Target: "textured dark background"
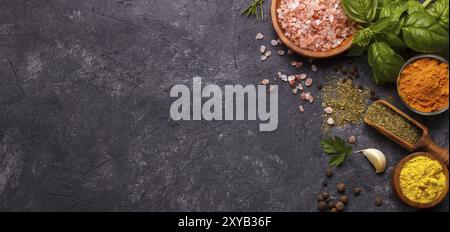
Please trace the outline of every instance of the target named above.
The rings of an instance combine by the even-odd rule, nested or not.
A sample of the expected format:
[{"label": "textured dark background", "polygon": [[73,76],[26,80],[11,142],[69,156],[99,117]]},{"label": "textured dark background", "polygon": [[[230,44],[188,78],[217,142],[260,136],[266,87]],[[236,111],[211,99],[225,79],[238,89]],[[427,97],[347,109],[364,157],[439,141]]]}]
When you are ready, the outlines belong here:
[{"label": "textured dark background", "polygon": [[[258,132],[258,122],[175,122],[169,118],[169,109],[173,100],[169,96],[169,89],[176,84],[190,84],[194,75],[201,75],[204,83],[225,84],[256,84],[263,78],[274,80],[278,71],[295,72],[289,65],[290,57],[275,55],[266,62],[259,61],[258,45],[268,44],[274,36],[269,17],[260,22],[239,15],[248,0],[79,0],[0,0],[0,211],[292,211],[316,211],[316,194],[326,188],[322,185],[328,158],[319,150],[319,140],[323,138],[320,99],[307,107],[304,115],[298,112],[299,101],[284,84],[279,87],[279,128],[274,132]],[[363,124],[332,131],[343,136],[357,135],[358,141],[355,149],[374,147],[384,151],[389,161],[389,168],[385,174],[377,176],[362,155],[354,155],[328,182],[331,194],[336,195],[334,185],[341,180],[349,186],[363,186],[363,194],[356,199],[351,193],[348,211],[408,211],[412,210],[398,202],[391,192],[390,181],[393,165],[408,153]],[[448,147],[449,135],[449,112],[435,117],[415,117],[427,125],[438,144]],[[394,86],[376,87],[372,82],[365,57],[356,61],[363,72],[357,82],[374,88],[381,97],[404,109],[396,96]],[[346,58],[338,57],[332,60],[317,62],[320,71],[312,75],[316,83],[324,82],[335,64],[346,64]],[[373,202],[376,195],[383,197],[385,204],[377,209]],[[435,210],[449,211],[448,199]],[[257,31],[265,35],[265,41],[254,41]],[[317,96],[318,89],[311,90]],[[307,67],[302,72],[310,73]]]}]

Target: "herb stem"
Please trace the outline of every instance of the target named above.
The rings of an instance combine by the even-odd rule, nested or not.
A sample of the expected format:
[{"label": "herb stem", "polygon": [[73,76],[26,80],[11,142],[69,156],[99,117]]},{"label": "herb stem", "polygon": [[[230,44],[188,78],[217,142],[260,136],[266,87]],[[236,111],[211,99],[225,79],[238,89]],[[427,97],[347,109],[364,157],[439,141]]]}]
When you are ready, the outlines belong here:
[{"label": "herb stem", "polygon": [[263,3],[264,5],[264,0],[251,0],[250,5],[242,11],[242,14],[248,16],[246,17],[254,16],[259,20],[264,18],[264,10]]},{"label": "herb stem", "polygon": [[421,5],[425,8],[433,1],[431,0],[427,0]]}]

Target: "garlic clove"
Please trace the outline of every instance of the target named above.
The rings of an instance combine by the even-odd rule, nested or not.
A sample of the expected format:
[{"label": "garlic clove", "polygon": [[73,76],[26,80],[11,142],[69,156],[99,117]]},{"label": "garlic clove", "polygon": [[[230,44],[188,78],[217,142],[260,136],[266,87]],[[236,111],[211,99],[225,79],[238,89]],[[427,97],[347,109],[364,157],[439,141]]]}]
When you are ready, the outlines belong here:
[{"label": "garlic clove", "polygon": [[357,152],[361,152],[371,163],[374,167],[376,171],[376,173],[382,173],[385,171],[386,167],[386,163],[387,163],[385,155],[380,151],[376,149],[365,149]]}]

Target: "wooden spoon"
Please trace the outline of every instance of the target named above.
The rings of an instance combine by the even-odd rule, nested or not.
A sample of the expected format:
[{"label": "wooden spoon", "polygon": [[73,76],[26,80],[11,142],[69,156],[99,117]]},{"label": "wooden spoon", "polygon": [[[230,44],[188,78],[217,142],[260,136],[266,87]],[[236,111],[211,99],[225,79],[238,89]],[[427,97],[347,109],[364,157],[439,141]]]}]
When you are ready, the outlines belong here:
[{"label": "wooden spoon", "polygon": [[379,126],[372,123],[364,116],[364,122],[375,129],[379,132],[392,140],[409,151],[412,152],[425,151],[430,153],[443,162],[448,168],[449,164],[449,150],[441,147],[435,143],[434,143],[429,134],[429,129],[409,116],[408,115],[389,103],[383,100],[379,100],[372,104],[381,104],[389,108],[400,115],[421,130],[422,130],[422,137],[415,143],[417,144],[412,144],[406,141],[389,131],[384,128]]},{"label": "wooden spoon", "polygon": [[[397,165],[394,170],[392,177],[392,184],[395,195],[403,202],[408,205],[415,208],[424,209],[431,208],[437,205],[443,201],[447,195],[449,190],[449,174],[448,170],[443,163],[436,159],[436,157],[428,153],[420,152],[409,155],[401,160]],[[427,203],[421,203],[415,202],[409,199],[405,196],[401,190],[400,183],[400,175],[401,171],[406,163],[410,160],[419,156],[423,156],[431,158],[429,159],[437,160],[442,165],[444,174],[446,178],[445,186],[443,191],[434,201]]]},{"label": "wooden spoon", "polygon": [[298,54],[311,58],[321,59],[328,58],[338,55],[344,52],[351,47],[353,40],[353,36],[351,36],[346,39],[337,47],[324,52],[320,51],[311,51],[300,47],[293,43],[290,39],[286,37],[284,32],[278,20],[278,15],[277,10],[280,6],[281,0],[272,0],[271,9],[271,17],[273,26],[278,36],[286,46],[294,51]]}]

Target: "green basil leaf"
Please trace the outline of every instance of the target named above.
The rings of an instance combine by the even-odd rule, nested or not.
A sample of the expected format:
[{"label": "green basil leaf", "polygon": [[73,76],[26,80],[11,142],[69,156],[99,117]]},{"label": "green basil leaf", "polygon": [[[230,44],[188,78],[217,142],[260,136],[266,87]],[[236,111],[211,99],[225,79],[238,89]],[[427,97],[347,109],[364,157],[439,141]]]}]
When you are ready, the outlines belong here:
[{"label": "green basil leaf", "polygon": [[395,34],[399,34],[403,25],[405,19],[401,17],[403,13],[407,11],[408,8],[407,3],[405,0],[401,0],[399,1],[388,1],[384,3],[383,4],[380,11],[379,18],[382,18],[389,17],[391,21],[392,25],[391,27],[390,25],[389,31],[394,33]]},{"label": "green basil leaf", "polygon": [[434,17],[425,12],[415,12],[407,17],[403,26],[402,31],[404,41],[408,47],[416,51],[421,52],[427,53],[434,52],[439,52],[447,50],[448,46],[448,32],[436,21]]},{"label": "green basil leaf", "polygon": [[342,0],[342,5],[345,12],[348,17],[353,20],[359,23],[364,23],[366,24],[372,22],[376,17],[378,4],[378,0]]},{"label": "green basil leaf", "polygon": [[396,82],[399,72],[404,63],[404,61],[402,57],[394,52],[387,43],[383,42],[377,42],[372,44],[369,48],[368,53],[368,57],[369,65],[372,67],[374,79],[376,84],[392,83]]},{"label": "green basil leaf", "polygon": [[390,27],[390,31],[394,34],[396,35],[400,34],[400,33],[405,21],[405,17],[401,17],[391,29]]},{"label": "green basil leaf", "polygon": [[449,26],[449,0],[437,0],[434,4],[430,5],[431,6],[427,8],[427,12],[437,20],[443,28],[444,27],[448,32]]},{"label": "green basil leaf", "polygon": [[381,18],[385,17],[389,17],[393,16],[394,21],[395,20],[398,20],[405,11],[407,11],[408,7],[407,2],[403,0],[401,1],[388,1],[382,4],[382,5],[379,16]]},{"label": "green basil leaf", "polygon": [[411,0],[407,2],[407,11],[409,15],[410,13],[410,15],[416,12],[424,12],[425,10],[421,3],[415,0]]},{"label": "green basil leaf", "polygon": [[379,18],[375,23],[368,27],[368,28],[372,30],[373,32],[378,33],[382,32],[391,27],[394,26],[397,20],[393,20],[393,16],[389,16],[387,17]]},{"label": "green basil leaf", "polygon": [[405,50],[407,47],[405,43],[394,33],[386,32],[388,33],[377,34],[376,39],[378,41],[387,43],[392,48],[396,50]]}]

